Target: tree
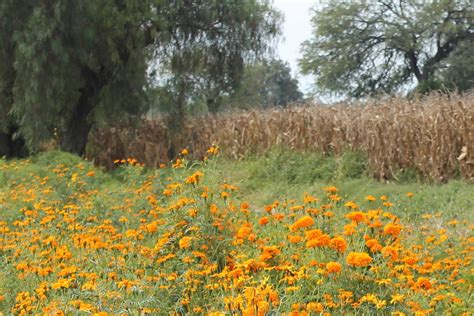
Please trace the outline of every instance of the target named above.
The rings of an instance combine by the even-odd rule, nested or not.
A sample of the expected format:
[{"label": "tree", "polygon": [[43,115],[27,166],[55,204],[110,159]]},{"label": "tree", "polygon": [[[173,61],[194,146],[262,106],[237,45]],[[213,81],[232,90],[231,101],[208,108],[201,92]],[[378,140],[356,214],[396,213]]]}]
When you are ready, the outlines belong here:
[{"label": "tree", "polygon": [[146,75],[151,61],[158,62],[169,70],[168,77],[172,78],[177,88],[176,112],[181,115],[181,107],[190,87],[190,82],[209,81],[208,85],[225,86],[232,80],[237,80],[245,59],[261,54],[268,46],[268,40],[278,33],[279,14],[274,11],[266,0],[232,1],[198,0],[194,1],[186,0],[167,1],[161,0],[116,0],[94,1],[50,0],[43,1],[3,0],[0,4],[0,61],[0,126],[5,136],[23,137],[29,150],[37,150],[42,141],[47,140],[57,133],[61,149],[79,154],[84,153],[89,133],[92,128],[133,115],[140,115],[145,109],[145,91],[150,78]]},{"label": "tree", "polygon": [[246,65],[241,82],[236,89],[235,93],[231,95],[229,100],[230,106],[236,108],[240,107],[246,108],[258,106],[266,107],[275,106],[285,106],[292,102],[297,102],[302,100],[303,96],[298,87],[298,80],[292,77],[289,65],[280,60],[270,60],[257,63]]},{"label": "tree", "polygon": [[380,0],[375,2],[371,1],[334,1],[314,13],[312,21],[314,29],[313,38],[303,43],[300,64],[303,73],[315,75],[316,84],[321,90],[358,97],[378,92],[390,93],[411,84],[413,77],[420,86],[432,81],[443,62],[463,43],[474,38],[474,20],[472,1],[454,0],[426,1],[406,0]]},{"label": "tree", "polygon": [[463,92],[474,88],[474,39],[469,41],[465,41],[459,45],[450,57],[443,63],[443,67],[440,72],[440,76],[443,86],[448,89],[452,90],[454,89]]}]

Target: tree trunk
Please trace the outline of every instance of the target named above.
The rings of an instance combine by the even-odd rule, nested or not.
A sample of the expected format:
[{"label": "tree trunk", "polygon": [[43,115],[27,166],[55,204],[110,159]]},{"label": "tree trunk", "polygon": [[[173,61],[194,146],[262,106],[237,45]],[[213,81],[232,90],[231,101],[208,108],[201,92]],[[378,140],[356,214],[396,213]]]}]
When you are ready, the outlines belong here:
[{"label": "tree trunk", "polygon": [[98,101],[97,99],[100,91],[106,83],[107,79],[110,76],[102,71],[96,72],[85,66],[82,70],[82,75],[86,81],[86,86],[79,90],[81,94],[77,103],[73,111],[69,117],[60,136],[60,149],[72,153],[82,156],[84,155],[90,131],[93,125],[89,117],[90,113],[92,112]]},{"label": "tree trunk", "polygon": [[92,125],[89,119],[89,115],[94,107],[94,101],[93,90],[88,89],[84,89],[79,100],[64,129],[60,136],[60,146],[61,150],[82,156],[84,156],[88,138]]},{"label": "tree trunk", "polygon": [[18,126],[14,125],[9,127],[7,132],[0,132],[0,157],[6,156],[5,157],[9,158],[13,157],[18,158],[26,157],[28,153],[23,137],[15,137],[15,135],[18,130]]},{"label": "tree trunk", "polygon": [[6,133],[0,132],[0,157],[9,157],[11,156],[10,139],[8,134]]}]

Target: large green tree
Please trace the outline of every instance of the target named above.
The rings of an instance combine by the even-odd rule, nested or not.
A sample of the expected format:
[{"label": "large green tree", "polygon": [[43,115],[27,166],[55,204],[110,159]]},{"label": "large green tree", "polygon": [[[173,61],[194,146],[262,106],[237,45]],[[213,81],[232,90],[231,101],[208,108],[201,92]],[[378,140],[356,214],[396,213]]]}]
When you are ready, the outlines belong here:
[{"label": "large green tree", "polygon": [[291,70],[288,64],[278,59],[274,59],[247,65],[246,64],[242,79],[235,91],[226,102],[228,102],[230,107],[237,108],[267,107],[276,106],[287,106],[289,103],[302,101],[303,96],[298,87],[298,80],[291,75]]},{"label": "large green tree", "polygon": [[463,92],[474,88],[474,39],[469,41],[465,41],[460,45],[456,49],[450,57],[446,59],[440,72],[439,79],[444,88]]},{"label": "large green tree", "polygon": [[143,113],[146,88],[150,78],[148,71],[150,63],[159,63],[169,70],[167,77],[174,81],[177,88],[177,115],[181,115],[181,98],[186,98],[186,90],[192,86],[189,81],[202,82],[217,88],[228,86],[232,80],[238,80],[245,60],[263,53],[268,47],[268,41],[278,33],[279,14],[273,10],[267,0],[226,1],[208,0],[115,0],[93,1],[58,0],[33,1],[21,0],[1,0],[0,6],[0,127],[3,137],[9,138],[9,144],[15,138],[23,138],[28,148],[34,151],[45,140],[57,135],[61,149],[80,154],[84,153],[88,135],[92,128],[122,118],[126,115]]},{"label": "large green tree", "polygon": [[304,74],[314,74],[317,88],[337,94],[346,94],[357,97],[379,92],[391,93],[413,82],[413,77],[420,86],[429,87],[436,77],[445,60],[464,43],[474,39],[474,12],[471,0],[450,0],[428,1],[406,0],[352,1],[330,1],[326,6],[315,7],[312,21],[314,29],[312,38],[304,43],[302,47],[303,56],[299,63]]}]

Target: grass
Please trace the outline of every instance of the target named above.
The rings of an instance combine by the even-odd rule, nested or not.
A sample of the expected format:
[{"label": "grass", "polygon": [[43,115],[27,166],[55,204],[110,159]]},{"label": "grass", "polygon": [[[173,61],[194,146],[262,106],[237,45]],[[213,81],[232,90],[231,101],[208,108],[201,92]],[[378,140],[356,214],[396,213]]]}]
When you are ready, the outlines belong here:
[{"label": "grass", "polygon": [[[369,194],[380,196],[384,195],[389,196],[398,207],[403,207],[407,200],[406,193],[411,192],[415,194],[410,200],[410,213],[402,214],[407,216],[418,215],[424,212],[434,212],[443,210],[446,216],[458,216],[467,220],[471,215],[473,210],[472,197],[474,193],[474,185],[466,181],[460,180],[453,180],[447,183],[419,182],[415,173],[399,182],[395,180],[383,183],[371,178],[367,171],[367,167],[362,155],[355,153],[348,152],[338,159],[331,157],[325,157],[312,153],[297,153],[289,151],[274,150],[263,156],[250,158],[238,161],[225,159],[221,159],[216,165],[204,170],[210,174],[212,179],[224,179],[239,186],[241,199],[252,201],[257,205],[271,204],[275,199],[301,199],[304,193],[312,194],[329,185],[333,185],[339,188],[345,198],[361,201]],[[367,202],[363,202],[361,206],[367,206]]]},{"label": "grass", "polygon": [[339,314],[459,314],[469,311],[472,306],[470,295],[474,279],[472,272],[472,219],[474,186],[461,180],[442,184],[416,182],[416,176],[406,176],[404,181],[381,183],[372,179],[362,154],[348,152],[338,158],[273,149],[261,157],[251,157],[238,161],[213,157],[205,163],[181,161],[161,169],[147,169],[129,160],[112,172],[105,172],[75,156],[59,152],[50,152],[25,160],[0,162],[0,312],[18,314],[38,313],[111,315],[116,314],[192,314],[221,315],[232,313],[247,315],[275,315],[285,312],[318,314],[324,312]]}]

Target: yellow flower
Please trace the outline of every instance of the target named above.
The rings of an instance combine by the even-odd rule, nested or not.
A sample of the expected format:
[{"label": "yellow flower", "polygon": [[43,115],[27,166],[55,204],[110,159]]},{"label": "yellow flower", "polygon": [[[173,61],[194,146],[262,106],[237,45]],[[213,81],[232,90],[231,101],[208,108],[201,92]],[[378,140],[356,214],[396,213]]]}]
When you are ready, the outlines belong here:
[{"label": "yellow flower", "polygon": [[390,302],[392,304],[394,304],[400,302],[404,299],[404,295],[400,294],[395,294],[390,297],[392,298]]},{"label": "yellow flower", "polygon": [[189,248],[193,239],[192,237],[186,236],[179,240],[179,247],[180,249],[184,249]]}]

